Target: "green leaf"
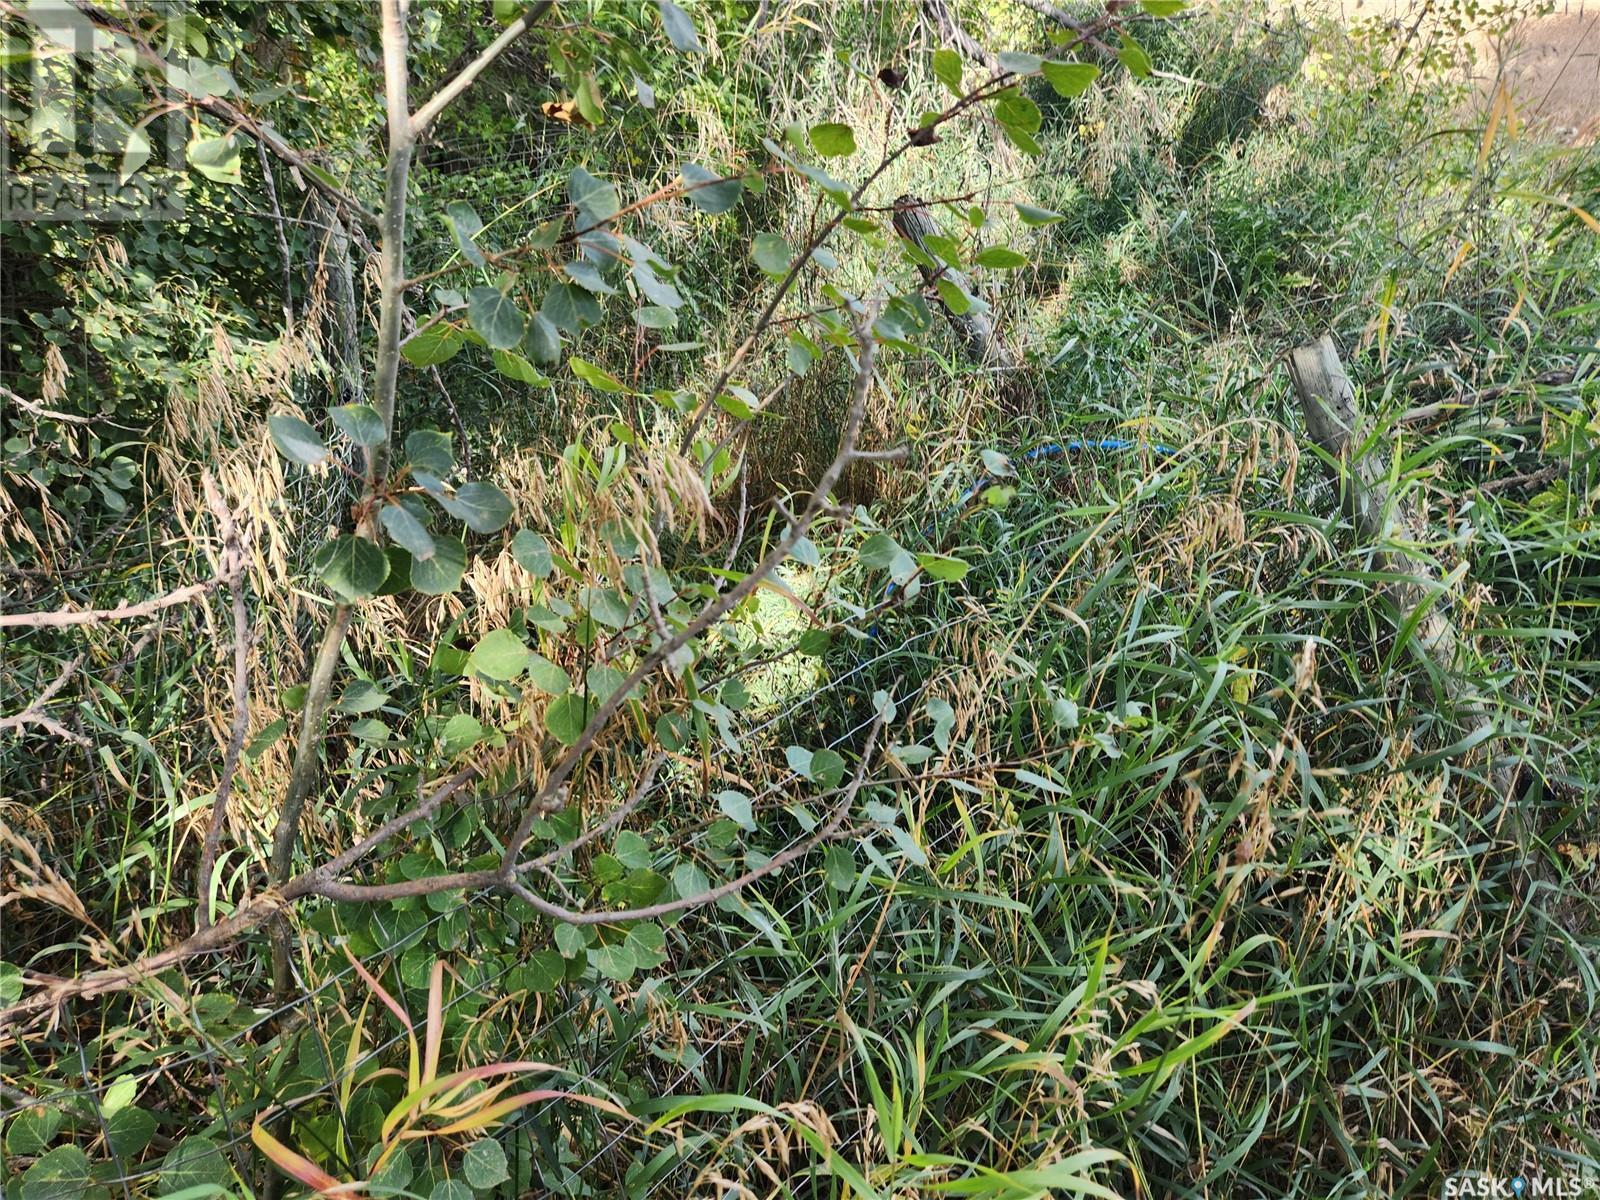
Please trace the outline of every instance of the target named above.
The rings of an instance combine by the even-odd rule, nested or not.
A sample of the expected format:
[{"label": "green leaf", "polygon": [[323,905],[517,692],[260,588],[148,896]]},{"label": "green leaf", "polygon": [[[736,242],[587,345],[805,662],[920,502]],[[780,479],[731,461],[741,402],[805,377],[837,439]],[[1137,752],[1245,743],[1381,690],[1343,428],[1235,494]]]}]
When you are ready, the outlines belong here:
[{"label": "green leaf", "polygon": [[89,1158],[76,1145],[62,1145],[37,1159],[22,1176],[19,1200],[83,1200],[92,1193],[105,1196],[104,1189],[93,1189],[94,1179]]},{"label": "green leaf", "polygon": [[441,738],[445,753],[453,757],[461,754],[481,741],[484,735],[484,727],[476,717],[467,713],[457,713],[446,722],[442,731]]},{"label": "green leaf", "polygon": [[615,187],[609,182],[598,178],[579,165],[570,173],[568,181],[568,193],[571,203],[578,210],[580,225],[584,227],[596,226],[615,216],[620,209],[620,201]]},{"label": "green leaf", "polygon": [[573,746],[578,740],[590,716],[585,699],[576,693],[570,692],[555,699],[546,710],[544,720],[547,729],[565,746]]},{"label": "green leaf", "polygon": [[753,813],[753,801],[747,794],[736,790],[725,790],[718,793],[716,798],[719,809],[726,816],[747,831],[754,831],[758,828]]},{"label": "green leaf", "polygon": [[1000,246],[992,246],[979,251],[972,261],[978,266],[1001,269],[1014,269],[1027,265],[1029,260],[1025,255],[1008,247]]},{"label": "green leaf", "polygon": [[473,1188],[481,1190],[492,1188],[510,1178],[506,1154],[499,1142],[491,1138],[482,1138],[468,1146],[462,1158],[462,1171],[466,1180]]},{"label": "green leaf", "polygon": [[497,288],[480,286],[471,289],[467,296],[468,316],[475,331],[480,334],[489,348],[503,350],[515,347],[522,341],[527,319],[514,302]]},{"label": "green leaf", "polygon": [[273,441],[280,453],[289,460],[307,466],[316,466],[328,458],[328,450],[320,435],[300,417],[284,414],[277,414],[268,417],[268,428]]},{"label": "green leaf", "polygon": [[522,345],[523,350],[536,364],[549,365],[559,362],[561,351],[561,333],[547,316],[542,312],[533,316],[529,321]]},{"label": "green leaf", "polygon": [[[542,994],[552,993],[565,977],[565,967],[561,953],[553,950],[540,950],[528,956],[523,968],[523,981],[530,991]],[[570,926],[557,926],[558,931],[563,928],[574,928]]]},{"label": "green leaf", "polygon": [[540,690],[550,695],[557,696],[565,694],[571,690],[571,683],[567,674],[555,663],[536,653],[529,653],[528,674],[531,683]]},{"label": "green leaf", "polygon": [[[148,136],[143,128],[136,126],[131,128],[124,150],[119,175],[119,184],[124,184],[146,164],[152,156],[152,147]],[[2,58],[0,58],[0,65],[6,65]]]},{"label": "green leaf", "polygon": [[853,129],[847,124],[830,122],[812,126],[809,132],[810,141],[817,153],[825,157],[844,157],[855,153],[857,146]]},{"label": "green leaf", "polygon": [[609,393],[622,393],[627,391],[627,387],[603,369],[577,356],[570,356],[568,362],[574,374],[598,390]]},{"label": "green leaf", "polygon": [[1187,0],[1139,0],[1141,7],[1146,14],[1156,18],[1162,18],[1175,15],[1183,11],[1187,6]]},{"label": "green leaf", "polygon": [[511,543],[512,556],[522,568],[538,578],[548,578],[553,568],[553,558],[548,541],[540,534],[532,530],[522,529],[515,534]]},{"label": "green leaf", "polygon": [[456,327],[443,321],[420,330],[402,343],[400,350],[402,357],[411,364],[420,367],[434,366],[449,360],[457,354],[465,343],[465,339]]},{"label": "green leaf", "polygon": [[645,305],[635,311],[635,320],[641,327],[656,330],[670,330],[677,324],[677,314],[670,308],[660,305]]},{"label": "green leaf", "polygon": [[381,547],[371,541],[351,535],[343,535],[320,546],[313,559],[313,571],[342,600],[352,602],[370,597],[382,586],[389,573],[388,559]]},{"label": "green leaf", "polygon": [[471,264],[478,267],[485,267],[487,260],[473,240],[484,228],[483,222],[471,205],[463,201],[453,201],[446,205],[444,218],[459,249]]},{"label": "green leaf", "polygon": [[653,863],[647,841],[635,831],[624,830],[618,833],[613,850],[615,857],[626,867],[633,869],[649,869]]},{"label": "green leaf", "polygon": [[997,56],[1000,68],[1004,71],[1019,75],[1029,75],[1039,71],[1043,61],[1042,57],[1031,53],[1012,51],[1002,51]]},{"label": "green leaf", "polygon": [[141,1107],[129,1106],[118,1110],[107,1118],[105,1125],[106,1136],[111,1150],[115,1155],[126,1158],[137,1156],[149,1145],[157,1129],[157,1120],[153,1113]]},{"label": "green leaf", "polygon": [[590,940],[590,934],[580,927],[568,924],[559,924],[554,927],[554,940],[561,955],[565,958],[573,958],[584,952]]},{"label": "green leaf", "polygon": [[428,1196],[428,1200],[476,1200],[475,1193],[468,1183],[462,1180],[454,1179],[443,1179],[435,1182]]},{"label": "green leaf", "polygon": [[670,0],[657,0],[661,21],[668,38],[677,51],[689,53],[707,53],[698,36],[693,20],[680,6]]},{"label": "green leaf", "polygon": [[824,869],[826,881],[829,887],[838,892],[844,892],[849,890],[855,879],[855,864],[850,852],[845,846],[835,845],[828,848],[824,857]]},{"label": "green leaf", "polygon": [[624,943],[640,969],[650,970],[660,966],[666,961],[665,936],[659,926],[651,922],[642,922],[630,927]]},{"label": "green leaf", "polygon": [[845,765],[843,758],[836,752],[830,749],[820,749],[812,752],[808,774],[809,778],[828,790],[839,785],[844,773]]},{"label": "green leaf", "polygon": [[356,679],[344,690],[335,707],[339,711],[350,714],[362,714],[378,710],[389,697],[389,693],[369,680]]},{"label": "green leaf", "polygon": [[581,259],[565,263],[563,270],[572,281],[592,293],[609,296],[616,294],[617,289],[605,280],[598,267],[594,263]]},{"label": "green leaf", "polygon": [[408,435],[405,442],[405,454],[407,463],[413,468],[440,477],[448,475],[455,466],[450,435],[436,430],[416,430]]},{"label": "green leaf", "polygon": [[936,553],[920,553],[916,555],[917,564],[930,576],[941,581],[952,582],[961,581],[969,571],[969,564],[961,559]]},{"label": "green leaf", "polygon": [[637,963],[628,948],[625,944],[602,946],[591,953],[590,958],[601,975],[618,982],[625,982],[630,979],[637,969]]},{"label": "green leaf", "polygon": [[223,1152],[209,1137],[189,1136],[180,1141],[167,1155],[163,1161],[160,1176],[162,1193],[168,1195],[190,1188],[199,1188],[208,1184],[224,1187],[230,1182],[233,1173]]},{"label": "green leaf", "polygon": [[522,640],[510,629],[498,629],[486,634],[477,642],[468,659],[468,670],[493,680],[504,681],[513,679],[522,674],[529,664],[531,652]]},{"label": "green leaf", "polygon": [[496,532],[508,523],[512,515],[512,505],[505,493],[495,485],[484,482],[467,482],[457,489],[453,497],[435,496],[436,502],[448,513],[464,523],[475,532],[486,534]]},{"label": "green leaf", "polygon": [[1043,208],[1020,202],[1014,202],[1014,206],[1023,224],[1030,227],[1036,227],[1047,226],[1061,221],[1065,219],[1062,214]]},{"label": "green leaf", "polygon": [[1152,70],[1151,60],[1141,44],[1130,35],[1122,32],[1117,53],[1118,61],[1134,75],[1141,78],[1148,77]]},{"label": "green leaf", "polygon": [[382,418],[376,410],[366,404],[349,404],[330,408],[329,414],[335,426],[356,444],[365,448],[378,445],[386,439],[387,433]]},{"label": "green leaf", "polygon": [[1017,90],[1011,90],[1002,94],[996,102],[994,116],[1008,132],[1016,131],[1031,135],[1037,133],[1042,123],[1042,113],[1035,102]]},{"label": "green leaf", "polygon": [[[599,303],[588,291],[570,283],[563,282],[553,285],[546,293],[541,306],[541,313],[550,325],[563,332],[575,334],[590,325],[599,323],[603,314]],[[535,354],[536,361],[544,361]]]},{"label": "green leaf", "polygon": [[242,185],[241,156],[238,142],[232,134],[223,137],[203,136],[197,133],[188,144],[186,154],[188,165],[212,181],[235,187]]},{"label": "green leaf", "polygon": [[54,1139],[62,1123],[63,1115],[60,1109],[52,1105],[42,1105],[24,1109],[9,1119],[5,1132],[4,1144],[7,1155],[14,1157],[32,1157],[42,1154]]},{"label": "green leaf", "polygon": [[430,595],[443,595],[452,593],[459,588],[466,567],[466,551],[463,541],[451,535],[436,534],[432,536],[435,552],[429,560],[412,560],[410,567],[410,584],[418,592]]},{"label": "green leaf", "polygon": [[1080,96],[1092,86],[1100,74],[1098,66],[1089,64],[1046,61],[1040,67],[1045,78],[1058,95],[1068,98]]},{"label": "green leaf", "polygon": [[935,78],[942,83],[956,96],[962,95],[961,85],[963,70],[962,59],[956,51],[949,49],[940,49],[932,55],[932,68]]},{"label": "green leaf", "polygon": [[497,350],[492,353],[492,362],[499,373],[520,383],[538,386],[548,386],[550,381],[527,360],[518,354],[507,350]]},{"label": "green leaf", "polygon": [[789,268],[793,255],[793,251],[785,239],[780,235],[768,232],[756,234],[752,244],[752,258],[766,274],[776,277],[782,277]]},{"label": "green leaf", "polygon": [[388,502],[380,511],[380,521],[391,539],[410,553],[415,562],[426,562],[435,556],[435,545],[433,539],[420,521],[402,505]]},{"label": "green leaf", "polygon": [[680,175],[687,190],[686,197],[693,205],[709,215],[719,215],[730,210],[740,199],[743,185],[739,178],[725,179],[714,172],[693,163],[683,163],[680,168]]},{"label": "green leaf", "polygon": [[885,533],[879,532],[871,535],[864,541],[860,550],[862,564],[871,569],[890,569],[905,551],[892,537]]}]

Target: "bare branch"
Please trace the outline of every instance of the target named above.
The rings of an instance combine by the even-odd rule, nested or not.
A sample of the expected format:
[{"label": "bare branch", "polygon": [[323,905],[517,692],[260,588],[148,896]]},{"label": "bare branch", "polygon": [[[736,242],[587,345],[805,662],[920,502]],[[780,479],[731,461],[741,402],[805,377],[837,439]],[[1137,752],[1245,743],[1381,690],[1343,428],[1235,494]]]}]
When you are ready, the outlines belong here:
[{"label": "bare branch", "polygon": [[702,893],[633,909],[585,911],[573,910],[546,900],[529,890],[515,878],[515,872],[504,873],[500,880],[522,899],[544,915],[573,925],[593,925],[652,919],[700,907],[736,893],[762,878],[777,872],[835,834],[846,816],[869,767],[884,717],[880,712],[870,729],[856,770],[825,822],[803,841],[779,853],[762,865]]},{"label": "bare branch", "polygon": [[76,672],[84,660],[85,655],[79,654],[67,664],[52,683],[22,711],[10,717],[0,718],[0,731],[19,729],[28,724],[36,725],[55,736],[82,746],[87,746],[91,744],[86,738],[68,729],[44,712],[44,708]]},{"label": "bare branch", "polygon": [[208,594],[224,581],[219,578],[204,582],[188,585],[159,597],[137,603],[124,603],[112,609],[84,610],[62,610],[34,613],[0,614],[0,628],[62,628],[139,618],[192,601]]},{"label": "bare branch", "polygon": [[488,47],[448,82],[411,116],[410,126],[413,137],[422,137],[435,118],[455,99],[475,82],[478,76],[549,11],[551,5],[550,0],[540,0],[526,8],[520,16],[510,23]]}]

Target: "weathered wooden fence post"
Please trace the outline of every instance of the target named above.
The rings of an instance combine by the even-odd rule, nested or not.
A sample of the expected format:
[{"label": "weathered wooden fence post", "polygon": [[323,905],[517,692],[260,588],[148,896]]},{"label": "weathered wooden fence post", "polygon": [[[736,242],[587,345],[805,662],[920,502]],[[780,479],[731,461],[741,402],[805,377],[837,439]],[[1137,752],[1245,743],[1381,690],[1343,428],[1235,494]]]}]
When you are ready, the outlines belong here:
[{"label": "weathered wooden fence post", "polygon": [[[1317,342],[1294,349],[1289,358],[1290,376],[1312,440],[1338,462],[1337,477],[1343,502],[1363,538],[1377,543],[1391,533],[1391,519],[1406,534],[1420,541],[1427,525],[1423,515],[1395,500],[1386,483],[1387,470],[1379,455],[1360,453],[1355,395],[1331,335],[1323,335]],[[1463,686],[1457,667],[1462,644],[1449,612],[1450,596],[1439,594],[1450,587],[1432,560],[1380,549],[1375,566],[1379,571],[1401,577],[1382,584],[1379,590],[1394,607],[1402,630],[1420,611],[1413,633],[1421,650],[1438,666],[1449,697],[1460,704],[1460,715],[1469,738],[1489,737],[1495,724],[1479,698]],[[1516,765],[1491,758],[1491,783],[1504,802],[1513,835],[1521,841],[1522,821],[1510,808],[1515,800]]]},{"label": "weathered wooden fence post", "polygon": [[[1004,371],[1015,371],[1021,364],[999,338],[991,312],[973,307],[962,313],[955,312],[941,297],[938,302],[946,318],[961,340],[963,348],[970,361]],[[940,232],[922,199],[912,194],[903,194],[895,200],[892,223],[897,233],[935,261],[940,257],[927,248],[926,239]],[[918,269],[926,285],[931,287],[940,279],[948,280],[969,295],[973,294],[971,283],[961,272],[946,264],[939,268],[918,262]]]}]

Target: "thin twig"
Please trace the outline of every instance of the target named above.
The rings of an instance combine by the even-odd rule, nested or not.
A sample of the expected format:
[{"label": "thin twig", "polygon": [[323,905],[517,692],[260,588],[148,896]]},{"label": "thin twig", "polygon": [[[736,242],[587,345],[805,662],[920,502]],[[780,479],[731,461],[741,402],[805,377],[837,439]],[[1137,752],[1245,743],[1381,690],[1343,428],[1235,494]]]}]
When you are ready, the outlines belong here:
[{"label": "thin twig", "polygon": [[233,721],[215,794],[196,881],[196,929],[203,929],[211,923],[211,882],[234,780],[238,770],[249,721],[249,686],[248,663],[251,640],[244,553],[239,531],[233,516],[223,503],[210,476],[206,474],[203,479],[207,501],[219,523],[224,545],[223,569],[228,573],[233,615]]},{"label": "thin twig", "polygon": [[80,653],[67,664],[52,683],[22,711],[10,717],[0,718],[0,731],[19,729],[28,724],[36,725],[55,736],[82,746],[92,745],[88,739],[68,729],[42,710],[76,672],[83,662],[86,655]]},{"label": "thin twig", "polygon": [[62,628],[145,617],[162,610],[184,604],[208,594],[223,582],[220,578],[204,582],[187,585],[159,597],[136,603],[124,603],[112,609],[84,610],[60,610],[45,612],[10,614],[0,614],[0,628]]}]

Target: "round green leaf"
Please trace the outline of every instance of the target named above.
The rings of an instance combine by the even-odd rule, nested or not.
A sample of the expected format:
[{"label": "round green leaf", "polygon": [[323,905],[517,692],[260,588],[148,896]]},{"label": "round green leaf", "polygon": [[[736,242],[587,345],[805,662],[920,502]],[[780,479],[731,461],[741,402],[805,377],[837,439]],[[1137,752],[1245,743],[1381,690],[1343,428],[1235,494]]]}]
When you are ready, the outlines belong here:
[{"label": "round green leaf", "polygon": [[510,629],[498,629],[490,632],[480,639],[469,656],[468,665],[470,670],[491,679],[503,681],[514,679],[527,668],[531,652],[519,637]]},{"label": "round green leaf", "polygon": [[385,440],[387,433],[381,415],[370,406],[362,404],[350,404],[330,408],[329,414],[337,428],[356,444],[365,447],[376,446]]},{"label": "round green leaf", "polygon": [[457,713],[446,722],[442,732],[441,738],[444,749],[448,755],[455,756],[463,753],[478,743],[484,737],[484,728],[481,722],[471,714]]},{"label": "round green leaf", "polygon": [[[64,1145],[50,1151],[37,1159],[22,1177],[20,1192],[22,1200],[80,1200],[92,1192],[94,1182],[90,1161],[81,1149],[74,1145]],[[102,1188],[97,1194],[105,1195]]]},{"label": "round green leaf", "polygon": [[486,265],[486,258],[473,240],[484,227],[483,222],[471,205],[459,200],[447,204],[444,215],[445,220],[459,249],[472,265],[482,267]]},{"label": "round green leaf", "polygon": [[620,209],[620,201],[614,185],[596,177],[580,165],[570,173],[568,183],[569,199],[578,211],[581,225],[586,227],[597,225],[614,216]]},{"label": "round green leaf", "polygon": [[522,568],[538,578],[548,578],[553,568],[553,560],[549,543],[543,536],[532,530],[522,529],[515,534],[511,543],[512,556]]},{"label": "round green leaf", "polygon": [[431,535],[435,551],[434,555],[426,561],[412,560],[410,567],[410,584],[416,591],[431,595],[442,595],[454,592],[460,585],[466,565],[466,548],[460,539],[450,535]]},{"label": "round green leaf", "polygon": [[497,288],[481,286],[472,288],[467,295],[468,316],[474,330],[481,335],[490,348],[502,350],[516,347],[523,338],[526,324],[525,316],[512,300]]},{"label": "round green leaf", "polygon": [[307,466],[316,466],[328,458],[328,450],[320,435],[301,418],[286,414],[277,414],[268,417],[268,426],[271,437],[279,451],[291,461]]},{"label": "round green leaf", "polygon": [[157,1121],[153,1113],[140,1107],[131,1106],[120,1109],[107,1118],[105,1125],[106,1136],[113,1154],[126,1158],[138,1155],[148,1146],[157,1129]]},{"label": "round green leaf", "polygon": [[421,470],[440,477],[448,475],[454,466],[450,435],[436,430],[416,430],[407,435],[405,442],[406,461],[414,470]]},{"label": "round green leaf", "polygon": [[738,202],[742,192],[742,182],[739,178],[726,179],[712,171],[692,163],[683,163],[680,172],[688,200],[702,211],[710,215],[719,215],[728,211]]},{"label": "round green leaf", "polygon": [[402,357],[415,366],[424,367],[436,365],[447,361],[460,351],[466,341],[460,331],[450,324],[442,322],[419,331],[404,341],[400,347]]},{"label": "round green leaf", "polygon": [[[553,285],[546,293],[541,306],[541,313],[554,328],[570,334],[575,334],[590,325],[596,324],[601,320],[602,311],[598,301],[588,291],[566,282]],[[546,361],[535,354],[535,361]]]},{"label": "round green leaf", "polygon": [[765,273],[775,277],[779,277],[786,274],[793,256],[792,249],[782,235],[764,232],[756,235],[752,244],[752,258]]},{"label": "round green leaf", "polygon": [[687,53],[707,53],[698,36],[692,18],[677,4],[669,0],[657,0],[663,28],[675,49]]},{"label": "round green leaf", "polygon": [[419,520],[402,504],[390,503],[384,505],[380,511],[380,520],[385,530],[392,539],[411,554],[414,562],[425,562],[433,558],[436,552],[434,540]]},{"label": "round green leaf", "polygon": [[493,533],[502,528],[512,517],[512,503],[502,490],[493,484],[482,482],[468,482],[457,489],[453,497],[435,496],[435,500],[451,515],[462,521],[476,533]]},{"label": "round green leaf", "polygon": [[530,681],[543,692],[556,696],[562,695],[570,691],[571,682],[566,672],[553,662],[536,653],[529,653],[528,672]]},{"label": "round green leaf", "polygon": [[625,385],[603,369],[576,356],[570,356],[569,365],[574,374],[598,390],[609,393],[621,393],[627,390]]},{"label": "round green leaf", "polygon": [[1008,247],[1000,246],[991,246],[980,251],[974,258],[974,263],[979,266],[1000,269],[1013,269],[1026,265],[1029,260],[1025,255]]},{"label": "round green leaf", "polygon": [[812,126],[809,133],[811,143],[818,153],[826,157],[843,157],[853,154],[857,148],[854,132],[850,125],[829,122]]},{"label": "round green leaf", "polygon": [[170,1194],[188,1188],[198,1188],[208,1184],[226,1187],[231,1177],[231,1171],[223,1151],[209,1137],[191,1136],[183,1139],[168,1153],[162,1164],[160,1180],[163,1193]]},{"label": "round green leaf", "polygon": [[462,1171],[468,1183],[474,1188],[482,1190],[494,1187],[509,1178],[506,1153],[500,1144],[492,1138],[484,1138],[468,1146],[462,1160]]},{"label": "round green leaf", "polygon": [[546,386],[550,381],[528,361],[519,354],[504,350],[497,350],[492,353],[493,364],[499,373],[518,382],[536,386]]},{"label": "round green leaf", "polygon": [[561,352],[561,332],[542,311],[530,319],[522,345],[523,350],[536,364],[549,365],[559,361]]},{"label": "round green leaf", "polygon": [[547,729],[566,747],[576,744],[589,718],[589,710],[583,697],[572,691],[556,698],[546,709],[544,720]]},{"label": "round green leaf", "polygon": [[1093,85],[1099,74],[1099,68],[1091,64],[1045,61],[1040,68],[1045,78],[1058,95],[1069,98],[1081,95]]},{"label": "round green leaf", "polygon": [[354,601],[369,597],[381,587],[389,573],[388,559],[382,548],[368,540],[350,535],[343,535],[321,546],[313,559],[313,570],[330,589],[343,600]]}]

